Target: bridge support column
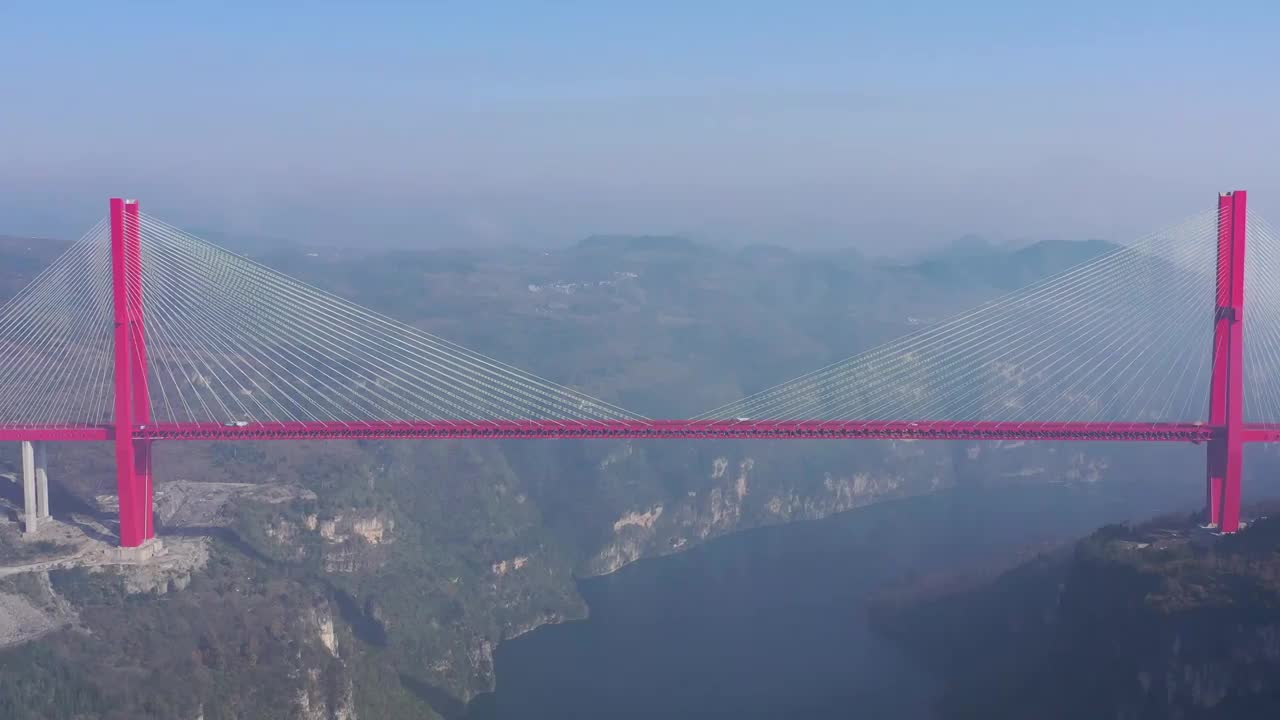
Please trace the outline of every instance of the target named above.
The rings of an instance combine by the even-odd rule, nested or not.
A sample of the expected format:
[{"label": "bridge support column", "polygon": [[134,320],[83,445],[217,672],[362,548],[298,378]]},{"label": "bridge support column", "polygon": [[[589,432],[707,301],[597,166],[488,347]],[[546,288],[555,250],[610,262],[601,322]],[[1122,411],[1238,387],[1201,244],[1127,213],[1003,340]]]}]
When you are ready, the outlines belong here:
[{"label": "bridge support column", "polygon": [[140,513],[140,519],[143,541],[149,540],[155,537],[155,530],[153,509],[154,503],[152,479],[152,440],[133,440],[134,473],[138,495],[137,502]]},{"label": "bridge support column", "polygon": [[33,442],[36,497],[36,506],[38,519],[46,519],[51,516],[50,509],[48,486],[47,459],[47,442]]},{"label": "bridge support column", "polygon": [[114,198],[110,201],[111,217],[111,245],[114,317],[114,337],[115,443],[121,544],[125,548],[139,546],[154,536],[154,524],[152,519],[151,448],[149,441],[133,439],[135,428],[150,422],[146,350],[142,308],[142,270],[139,208],[136,201]]},{"label": "bridge support column", "polygon": [[34,534],[38,529],[40,515],[37,500],[36,463],[36,455],[34,445],[31,441],[21,441],[21,469],[23,488],[24,511],[23,528],[25,534]]},{"label": "bridge support column", "polygon": [[1244,279],[1247,215],[1247,197],[1244,191],[1222,194],[1219,199],[1217,274],[1210,397],[1210,424],[1221,429],[1221,435],[1210,441],[1207,448],[1206,523],[1226,533],[1238,532],[1240,526],[1241,494],[1243,463],[1243,329]]},{"label": "bridge support column", "polygon": [[[125,245],[128,295],[131,299],[130,312],[130,340],[132,348],[130,375],[134,424],[149,425],[152,421],[149,391],[147,341],[145,333],[141,249],[141,224],[137,200],[125,204]],[[153,510],[154,503],[152,477],[152,440],[135,440],[133,444],[135,485],[137,489],[142,534],[144,541],[155,537]]]}]

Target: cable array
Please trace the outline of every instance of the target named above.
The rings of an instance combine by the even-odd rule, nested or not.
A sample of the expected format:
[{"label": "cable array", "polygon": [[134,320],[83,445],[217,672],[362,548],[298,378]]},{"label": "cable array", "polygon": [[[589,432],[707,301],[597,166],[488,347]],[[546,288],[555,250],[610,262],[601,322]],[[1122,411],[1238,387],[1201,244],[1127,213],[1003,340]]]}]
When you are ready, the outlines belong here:
[{"label": "cable array", "polygon": [[700,415],[697,419],[759,423],[794,420],[865,421],[1138,422],[1194,422],[1207,418],[1216,265],[1217,210],[1212,210],[987,303],[978,308],[850,358]]},{"label": "cable array", "polygon": [[352,303],[211,244],[145,214],[140,227],[142,275],[141,297],[129,297],[132,307],[144,309],[152,411],[155,422],[285,423],[294,421],[358,426],[387,421],[555,420],[569,423],[642,418],[605,402],[518,369]]},{"label": "cable array", "polygon": [[1264,218],[1249,210],[1246,230],[1245,307],[1243,317],[1244,415],[1247,422],[1280,422],[1280,281],[1280,235]]},{"label": "cable array", "polygon": [[0,308],[0,417],[0,427],[46,426],[59,427],[110,422],[112,411],[113,338],[109,226],[104,218],[41,273]]},{"label": "cable array", "polygon": [[[1197,422],[1207,420],[1219,213],[1215,209],[899,339],[693,418],[752,424],[786,421],[1033,422]],[[357,428],[398,421],[473,422],[536,420],[583,424],[609,420],[649,421],[611,404],[539,377],[367,309],[223,249],[144,214],[131,229],[141,241],[134,270],[142,279],[126,292],[131,313],[144,321],[133,342],[138,363],[146,346],[152,423],[308,423]],[[0,427],[105,425],[113,422],[113,292],[109,225],[104,219],[0,309]],[[1248,218],[1244,339],[1245,415],[1250,422],[1280,422],[1280,253],[1280,232],[1252,212]]]}]

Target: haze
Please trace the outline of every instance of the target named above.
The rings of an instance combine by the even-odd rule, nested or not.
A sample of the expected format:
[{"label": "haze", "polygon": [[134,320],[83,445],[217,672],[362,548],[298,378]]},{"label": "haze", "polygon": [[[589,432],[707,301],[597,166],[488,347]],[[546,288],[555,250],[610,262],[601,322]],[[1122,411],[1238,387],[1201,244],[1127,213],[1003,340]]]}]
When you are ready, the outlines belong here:
[{"label": "haze", "polygon": [[852,246],[886,253],[976,233],[1000,240],[1091,237],[1122,240],[1206,209],[1216,191],[1246,187],[1264,214],[1280,194],[1277,168],[1276,10],[1267,3],[1057,3],[1042,9],[1027,3],[696,3],[501,3],[486,10],[421,3],[225,3],[200,7],[118,3],[5,3],[0,18],[0,233],[73,237],[102,215],[112,193],[144,198],[148,210],[189,228],[333,244],[461,245],[480,243],[565,243],[593,233],[680,233],[719,241]]}]

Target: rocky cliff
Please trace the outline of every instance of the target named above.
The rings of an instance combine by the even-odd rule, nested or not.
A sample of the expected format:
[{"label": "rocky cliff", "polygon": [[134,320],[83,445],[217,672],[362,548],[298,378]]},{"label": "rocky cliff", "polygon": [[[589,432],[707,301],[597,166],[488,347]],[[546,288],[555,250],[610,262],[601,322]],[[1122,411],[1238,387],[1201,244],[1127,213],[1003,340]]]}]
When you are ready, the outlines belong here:
[{"label": "rocky cliff", "polygon": [[1108,526],[1070,548],[1037,559],[976,587],[932,593],[906,602],[899,597],[879,609],[881,626],[937,669],[948,687],[937,704],[943,718],[1263,718],[1280,714],[1280,518],[1263,518],[1235,537],[1216,536],[1199,528],[1191,517],[1158,520],[1135,527]]}]

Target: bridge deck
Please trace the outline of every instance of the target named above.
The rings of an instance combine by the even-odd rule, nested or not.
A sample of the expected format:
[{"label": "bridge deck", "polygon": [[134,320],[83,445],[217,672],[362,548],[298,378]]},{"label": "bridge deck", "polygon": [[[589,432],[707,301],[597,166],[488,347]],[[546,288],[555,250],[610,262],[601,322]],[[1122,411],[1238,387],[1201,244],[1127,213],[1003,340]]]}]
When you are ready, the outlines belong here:
[{"label": "bridge deck", "polygon": [[[525,421],[427,421],[336,424],[315,422],[254,423],[241,426],[212,423],[163,423],[137,427],[133,432],[135,439],[201,441],[331,439],[843,439],[1115,441],[1136,442],[1206,442],[1222,429],[1199,423],[1069,422],[1064,423],[920,421],[788,421],[656,420],[612,421],[529,420]],[[0,441],[31,440],[68,441],[108,441],[116,436],[112,426],[0,426]],[[1245,442],[1280,442],[1280,424],[1247,424]]]}]

